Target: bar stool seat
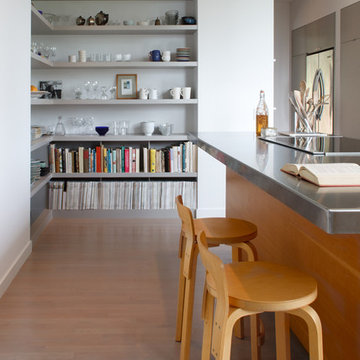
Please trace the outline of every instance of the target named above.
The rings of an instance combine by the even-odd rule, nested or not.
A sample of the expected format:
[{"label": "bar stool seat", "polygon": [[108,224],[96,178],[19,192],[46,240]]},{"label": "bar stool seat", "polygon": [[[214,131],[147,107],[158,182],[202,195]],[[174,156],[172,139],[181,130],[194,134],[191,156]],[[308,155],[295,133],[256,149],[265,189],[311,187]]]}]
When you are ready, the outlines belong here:
[{"label": "bar stool seat", "polygon": [[[257,236],[257,227],[252,223],[241,219],[229,218],[205,218],[193,219],[190,209],[184,206],[182,200],[182,196],[177,196],[176,200],[179,216],[182,221],[182,225],[179,243],[179,256],[180,260],[179,281],[176,333],[175,341],[181,341],[180,360],[188,360],[190,351],[195,280],[198,250],[196,245],[197,237],[204,231],[209,241],[209,246],[218,246],[223,244],[232,246],[232,260],[238,262],[241,258],[241,250],[246,253],[248,262],[256,260],[256,249],[248,242]],[[259,345],[257,339],[255,345],[252,340],[252,348],[256,352]],[[242,323],[237,332],[237,336],[242,337]]]},{"label": "bar stool seat", "polygon": [[241,242],[245,242],[249,241],[253,239],[257,236],[257,229],[256,225],[250,222],[241,219],[231,218],[210,218],[205,218],[193,219],[194,223],[195,233],[196,236],[200,234],[203,230],[205,232],[209,245],[217,245],[224,244],[228,245],[235,244]]},{"label": "bar stool seat", "polygon": [[[207,272],[206,278],[207,296],[204,302],[204,326],[202,356],[202,360],[208,360],[211,352],[215,359],[230,360],[231,343],[233,326],[239,319],[245,316],[257,314],[267,311],[275,312],[275,322],[277,359],[290,359],[289,330],[288,313],[297,316],[305,320],[309,330],[309,354],[311,360],[323,360],[322,334],[321,323],[319,317],[313,308],[309,306],[317,297],[317,283],[313,278],[304,273],[286,266],[260,261],[225,264],[214,254],[208,250],[206,237],[203,232],[198,239],[198,246],[203,264]],[[215,312],[214,316],[214,297],[217,299]]]}]

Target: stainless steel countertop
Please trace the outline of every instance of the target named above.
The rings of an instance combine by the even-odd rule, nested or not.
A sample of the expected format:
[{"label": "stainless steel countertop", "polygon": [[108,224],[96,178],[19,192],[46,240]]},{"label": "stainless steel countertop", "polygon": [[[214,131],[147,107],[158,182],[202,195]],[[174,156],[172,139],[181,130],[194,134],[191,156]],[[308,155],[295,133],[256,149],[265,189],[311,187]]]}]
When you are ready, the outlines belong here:
[{"label": "stainless steel countertop", "polygon": [[280,168],[286,163],[319,163],[352,162],[360,164],[360,156],[336,156],[332,157],[316,156],[275,144],[269,143],[257,138],[254,133],[238,133],[234,132],[214,133],[204,133],[192,134],[193,140],[197,142],[198,146],[231,169],[268,193],[328,233],[333,234],[360,234],[360,187],[320,187],[282,172]]}]

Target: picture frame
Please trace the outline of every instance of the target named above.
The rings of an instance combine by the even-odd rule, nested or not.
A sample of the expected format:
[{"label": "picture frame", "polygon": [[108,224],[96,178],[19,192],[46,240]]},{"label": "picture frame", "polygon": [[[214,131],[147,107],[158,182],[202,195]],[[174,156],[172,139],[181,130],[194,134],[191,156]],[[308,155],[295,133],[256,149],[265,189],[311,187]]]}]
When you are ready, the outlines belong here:
[{"label": "picture frame", "polygon": [[137,99],[137,74],[117,74],[116,77],[116,98],[119,99]]}]

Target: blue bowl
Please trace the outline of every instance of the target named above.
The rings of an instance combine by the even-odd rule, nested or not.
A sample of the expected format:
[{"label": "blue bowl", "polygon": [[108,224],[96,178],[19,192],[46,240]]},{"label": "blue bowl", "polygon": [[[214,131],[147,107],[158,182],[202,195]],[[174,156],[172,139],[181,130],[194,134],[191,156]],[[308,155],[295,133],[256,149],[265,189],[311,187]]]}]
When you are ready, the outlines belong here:
[{"label": "blue bowl", "polygon": [[108,126],[99,126],[95,127],[96,132],[101,136],[103,136],[108,132],[109,128]]},{"label": "blue bowl", "polygon": [[182,23],[185,25],[195,25],[196,23],[196,19],[193,17],[189,16],[185,16],[183,17],[182,18]]}]

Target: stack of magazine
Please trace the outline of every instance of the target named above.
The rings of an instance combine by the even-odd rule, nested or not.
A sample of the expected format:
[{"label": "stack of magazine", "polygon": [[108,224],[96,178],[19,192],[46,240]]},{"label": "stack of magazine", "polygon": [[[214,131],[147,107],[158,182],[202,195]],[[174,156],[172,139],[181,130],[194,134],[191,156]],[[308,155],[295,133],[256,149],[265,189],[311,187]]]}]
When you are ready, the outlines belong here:
[{"label": "stack of magazine", "polygon": [[176,209],[175,197],[182,194],[184,204],[190,208],[195,209],[196,205],[197,183],[193,181],[116,181],[98,182],[88,181],[84,182],[58,181],[50,182],[49,197],[49,208],[60,210],[123,210],[142,209],[146,210],[157,209]]}]

